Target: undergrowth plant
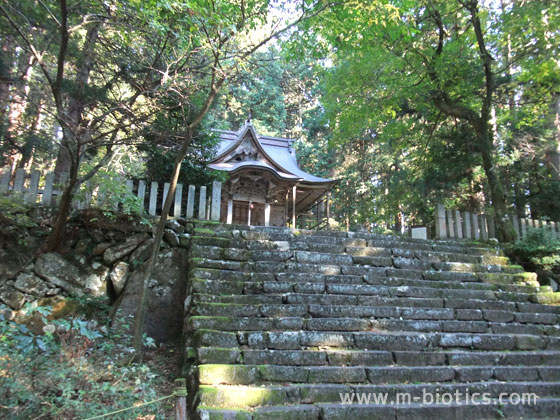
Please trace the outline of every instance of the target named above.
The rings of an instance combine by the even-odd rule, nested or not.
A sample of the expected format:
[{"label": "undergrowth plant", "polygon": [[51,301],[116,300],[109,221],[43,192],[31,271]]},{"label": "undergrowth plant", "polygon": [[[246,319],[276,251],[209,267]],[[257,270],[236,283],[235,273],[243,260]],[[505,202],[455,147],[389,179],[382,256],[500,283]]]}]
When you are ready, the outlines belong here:
[{"label": "undergrowth plant", "polygon": [[[133,350],[127,337],[109,330],[106,326],[80,316],[50,321],[51,307],[32,307],[28,305],[23,309],[27,316],[39,317],[43,326],[43,334],[35,334],[25,324],[10,320],[4,315],[10,312],[6,307],[0,307],[0,418],[21,419],[39,418],[44,419],[84,419],[156,399],[161,396],[156,390],[163,380],[147,364],[126,364]],[[113,415],[110,419],[134,419],[141,415],[153,419],[164,419],[173,398],[159,403]],[[144,342],[153,346],[153,340]]]},{"label": "undergrowth plant", "polygon": [[532,271],[537,271],[539,274],[539,281],[545,275],[560,274],[560,240],[556,235],[548,229],[542,228],[530,228],[527,232],[527,237],[523,240],[518,240],[507,248],[508,255],[517,263],[523,265],[525,269]]}]

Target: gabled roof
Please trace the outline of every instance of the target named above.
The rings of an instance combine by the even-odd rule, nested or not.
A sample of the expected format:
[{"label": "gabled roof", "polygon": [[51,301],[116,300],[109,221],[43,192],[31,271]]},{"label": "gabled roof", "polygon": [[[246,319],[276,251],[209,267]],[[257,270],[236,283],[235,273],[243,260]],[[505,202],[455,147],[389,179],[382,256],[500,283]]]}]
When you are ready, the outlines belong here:
[{"label": "gabled roof", "polygon": [[218,156],[207,165],[213,169],[226,171],[232,173],[244,168],[258,168],[272,172],[278,177],[285,180],[301,182],[307,184],[321,184],[327,187],[337,181],[323,178],[312,175],[300,169],[297,163],[295,151],[291,144],[296,140],[268,136],[258,135],[251,122],[246,122],[239,131],[215,130],[220,137],[220,143],[218,147]]}]

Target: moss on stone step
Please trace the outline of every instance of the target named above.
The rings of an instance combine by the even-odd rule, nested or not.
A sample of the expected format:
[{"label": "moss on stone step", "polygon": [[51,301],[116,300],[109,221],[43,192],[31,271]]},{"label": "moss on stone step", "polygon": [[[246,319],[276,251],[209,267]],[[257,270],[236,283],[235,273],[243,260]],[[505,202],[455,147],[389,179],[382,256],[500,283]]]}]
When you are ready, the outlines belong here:
[{"label": "moss on stone step", "polygon": [[261,406],[280,405],[288,402],[288,398],[285,391],[280,387],[264,387],[232,386],[222,386],[200,385],[198,392],[198,397],[202,406],[220,407],[235,408],[247,408]]},{"label": "moss on stone step", "polygon": [[195,227],[193,231],[195,234],[202,235],[214,235],[215,231],[211,229],[207,228]]},{"label": "moss on stone step", "polygon": [[558,292],[549,292],[547,293],[539,293],[531,296],[531,301],[542,304],[553,305],[560,305],[560,293]]}]

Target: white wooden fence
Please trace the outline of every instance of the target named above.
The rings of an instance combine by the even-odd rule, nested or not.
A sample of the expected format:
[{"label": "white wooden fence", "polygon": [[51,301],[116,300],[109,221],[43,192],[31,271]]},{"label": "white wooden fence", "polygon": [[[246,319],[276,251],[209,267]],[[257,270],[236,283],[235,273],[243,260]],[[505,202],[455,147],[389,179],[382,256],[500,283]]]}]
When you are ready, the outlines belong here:
[{"label": "white wooden fence", "polygon": [[[494,217],[489,215],[472,213],[446,209],[442,204],[437,204],[435,212],[436,238],[440,239],[451,238],[464,239],[486,240],[490,238],[496,238],[496,229]],[[513,225],[517,238],[526,239],[528,228],[543,228],[548,229],[558,237],[560,238],[560,222],[520,218],[515,213],[508,216]]]},{"label": "white wooden fence", "polygon": [[[9,168],[4,168],[0,174],[0,195],[8,195],[14,199],[21,200],[29,205],[56,206],[62,194],[62,189],[68,177],[65,173],[61,175],[59,184],[54,183],[55,176],[53,172],[49,172],[43,177],[39,171],[33,170],[28,175],[24,169],[17,169],[13,177]],[[182,184],[177,185],[170,215],[177,218],[184,217],[188,219],[196,219],[220,221],[221,199],[221,192],[222,184],[217,181],[213,181],[211,196],[207,196],[207,186],[198,186],[198,205],[195,213],[197,187],[189,184],[188,189],[184,189]],[[144,180],[125,180],[126,188],[130,193],[138,197],[149,215],[159,215],[169,190],[169,183],[160,184],[152,181],[149,185]],[[84,199],[72,201],[73,207],[80,209],[98,206],[104,202],[104,198],[95,185],[87,185]],[[119,209],[118,202],[114,211]]]}]

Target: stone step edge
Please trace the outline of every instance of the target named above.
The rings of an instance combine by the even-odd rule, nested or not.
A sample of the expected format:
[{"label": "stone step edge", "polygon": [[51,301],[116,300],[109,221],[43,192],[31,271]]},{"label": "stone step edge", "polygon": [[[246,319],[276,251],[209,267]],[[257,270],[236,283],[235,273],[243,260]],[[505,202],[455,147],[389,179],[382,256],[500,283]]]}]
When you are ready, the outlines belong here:
[{"label": "stone step edge", "polygon": [[[357,309],[352,315],[352,308],[368,308],[368,306],[342,305],[334,305],[339,313],[327,311],[321,314],[322,305],[312,304],[268,304],[264,303],[254,304],[220,303],[208,302],[195,302],[189,312],[190,317],[199,316],[214,317],[241,318],[253,317],[257,318],[294,317],[309,319],[335,319],[339,318],[352,319],[370,319],[375,320],[380,319],[417,320],[450,321],[476,321],[492,323],[518,323],[522,325],[556,325],[560,319],[560,315],[547,312],[524,312],[486,309],[471,309],[418,307],[384,306],[369,306],[371,314],[356,315]],[[212,311],[226,310],[232,308],[233,312],[219,314]],[[542,322],[537,322],[537,318],[543,318]],[[235,310],[241,310],[236,315]]]},{"label": "stone step edge", "polygon": [[[214,273],[216,278],[212,280],[227,281],[262,282],[267,280],[256,280],[257,277],[271,277],[275,280],[268,280],[282,283],[305,284],[338,284],[375,285],[383,286],[385,282],[397,282],[408,283],[421,282],[426,284],[407,286],[414,287],[423,287],[441,289],[474,290],[503,291],[517,293],[525,293],[523,290],[530,294],[540,292],[539,287],[518,283],[490,282],[478,279],[472,280],[448,280],[428,278],[405,277],[381,275],[324,274],[318,273],[263,272],[255,273],[226,270],[200,266],[192,269],[189,275],[192,279],[210,280],[211,279],[198,276],[203,275],[210,276]],[[337,283],[326,279],[332,277],[335,281],[337,277],[346,278],[357,278],[361,281],[343,283]],[[319,280],[306,279],[306,277],[325,277]],[[233,277],[245,277],[238,280],[218,277]],[[400,285],[387,285],[387,287],[401,287],[407,284]],[[289,276],[293,279],[281,279]],[[297,279],[298,275],[304,279]]]},{"label": "stone step edge", "polygon": [[[342,239],[348,243],[327,244],[298,242],[297,237],[290,241],[254,240],[231,239],[199,236],[191,236],[191,246],[209,246],[240,251],[304,251],[320,253],[330,253],[326,251],[320,251],[321,246],[325,249],[341,248],[341,251],[330,252],[337,255],[343,254],[362,256],[404,257],[423,261],[427,261],[422,253],[437,254],[431,257],[441,257],[442,259],[432,262],[447,262],[481,264],[493,264],[501,266],[509,266],[520,267],[515,264],[510,264],[507,256],[483,253],[478,254],[449,251],[439,251],[423,249],[414,249],[414,244],[407,244],[404,248],[402,243],[388,243],[386,247],[378,243],[372,244],[351,242],[356,239]],[[361,249],[365,251],[364,256],[356,252]],[[473,258],[478,260],[472,263]],[[410,252],[414,255],[407,256]],[[470,261],[460,260],[464,258]]]},{"label": "stone step edge", "polygon": [[[285,331],[322,332],[330,333],[349,332],[376,332],[376,328],[389,328],[392,322],[399,329],[385,329],[385,331],[414,332],[463,333],[494,334],[512,333],[533,335],[541,337],[560,337],[560,326],[556,325],[544,324],[504,322],[441,320],[433,320],[411,319],[402,320],[390,318],[374,319],[342,318],[317,318],[307,319],[299,317],[268,318],[207,316],[192,316],[187,318],[187,331],[194,331],[200,328],[205,329],[215,329],[226,332],[230,331],[236,332],[242,329],[246,331],[259,330],[267,326],[261,322],[255,321],[252,328],[248,326],[256,319],[262,321],[269,320],[270,328]],[[224,329],[223,323],[233,322],[238,319],[239,325],[233,325],[228,329]],[[341,323],[339,328],[330,324]],[[321,326],[317,320],[323,321],[325,325]],[[245,329],[237,327],[246,324]],[[463,328],[457,323],[465,323]],[[524,327],[527,331],[523,332]],[[478,325],[482,323],[486,325]]]},{"label": "stone step edge", "polygon": [[[430,291],[432,298],[453,299],[461,299],[461,296],[451,297],[442,295],[464,294],[463,298],[474,299],[480,299],[494,295],[495,299],[482,299],[484,300],[537,302],[541,293],[530,293],[494,290],[480,290],[449,288],[438,288],[422,286],[394,286],[371,284],[319,283],[286,282],[274,281],[217,280],[193,278],[189,282],[203,284],[211,282],[217,289],[221,285],[226,292],[231,290],[226,287],[232,287],[241,291],[251,290],[255,293],[239,293],[243,294],[267,294],[267,290],[274,292],[278,291],[285,294],[290,293],[298,293],[294,287],[302,288],[307,285],[321,285],[325,286],[325,290],[319,290],[315,292],[308,290],[304,294],[351,296],[402,297],[416,297],[409,294],[416,290],[420,294],[424,291]],[[220,293],[220,289],[213,291],[220,295],[231,295],[236,293]],[[379,294],[379,290],[387,290],[387,294]],[[348,289],[348,293],[339,293],[343,289]],[[202,293],[201,289],[195,290],[195,293]],[[369,288],[371,293],[363,293]],[[560,298],[560,292],[554,294]],[[328,289],[335,289],[333,292]]]},{"label": "stone step edge", "polygon": [[[399,297],[391,297],[379,296],[380,299],[399,299],[404,301],[404,303],[421,303],[426,304],[426,300],[435,303],[441,303],[441,306],[406,306],[402,305],[403,302],[396,306],[403,308],[422,308],[426,309],[439,308],[443,308],[469,310],[492,310],[488,308],[456,306],[459,302],[464,303],[469,303],[464,299],[439,298]],[[302,296],[328,296],[316,294],[296,293],[292,292],[288,293],[248,294],[238,294],[216,295],[197,292],[193,294],[193,302],[212,303],[212,300],[199,300],[204,297],[217,298],[236,298],[247,297],[251,298],[258,297],[277,298],[279,302],[275,304],[301,304],[287,302],[287,297]],[[528,302],[503,302],[508,306],[516,307],[514,311],[521,313],[532,313],[537,307],[539,310],[548,309],[540,313],[549,313],[560,314],[560,307],[556,305]],[[358,306],[356,307],[369,306],[378,307],[383,305],[372,304],[371,299],[376,296],[368,296],[364,298],[371,301],[362,304],[358,296],[346,295],[327,295],[329,296],[350,297],[356,297],[355,302],[351,304],[335,304],[345,306]],[[473,303],[491,306],[496,304],[496,300],[472,299]],[[300,303],[310,305],[320,305],[317,303]],[[552,311],[552,308],[558,308],[558,310]],[[215,302],[218,303],[232,303],[230,302]],[[514,310],[513,309],[503,309],[505,310]]]},{"label": "stone step edge", "polygon": [[237,385],[260,385],[265,386],[277,383],[365,384],[374,384],[378,385],[387,384],[413,383],[418,384],[443,383],[468,383],[477,381],[505,381],[526,379],[532,381],[558,381],[560,377],[560,366],[537,365],[528,367],[522,366],[361,366],[302,366],[262,364],[258,365],[242,364],[198,364],[197,369],[197,382],[201,385],[218,385],[222,384]]},{"label": "stone step edge", "polygon": [[[304,237],[314,237],[334,239],[361,239],[375,241],[391,241],[399,243],[439,246],[454,247],[487,252],[496,252],[502,250],[494,244],[471,243],[467,240],[443,239],[422,239],[412,238],[394,235],[372,234],[356,232],[320,231],[309,231],[287,228],[277,228],[236,225],[214,224],[205,224],[200,222],[195,227],[194,233],[201,236],[214,237],[220,237],[229,239],[234,238],[238,238],[246,240],[280,240],[278,239],[270,239],[281,237],[289,239],[293,239],[299,236]],[[217,231],[201,231],[196,228],[210,228],[214,229],[217,227],[221,229]],[[235,234],[231,233],[236,230]]]},{"label": "stone step edge", "polygon": [[510,273],[503,270],[515,270],[518,266],[506,264],[472,263],[453,261],[431,261],[415,258],[396,257],[391,255],[367,255],[363,256],[346,253],[331,253],[315,251],[293,250],[286,251],[280,250],[249,250],[241,248],[225,248],[208,245],[192,245],[190,252],[190,259],[200,258],[217,261],[249,262],[258,263],[268,262],[283,263],[316,264],[331,262],[337,266],[354,265],[364,266],[369,265],[391,268],[406,269],[422,269],[426,271],[431,270],[449,272],[476,273],[496,273],[518,275],[523,273]]},{"label": "stone step edge", "polygon": [[527,334],[492,334],[470,333],[454,333],[438,332],[434,333],[418,332],[394,332],[390,333],[370,332],[284,331],[246,331],[228,332],[203,328],[195,330],[190,338],[193,347],[215,346],[225,348],[239,348],[281,350],[344,348],[370,350],[387,350],[386,346],[392,346],[390,350],[409,350],[418,351],[439,349],[444,348],[448,349],[467,348],[481,351],[488,350],[493,351],[516,350],[560,350],[560,337],[552,337]]},{"label": "stone step edge", "polygon": [[[313,274],[329,276],[347,275],[360,276],[394,277],[399,278],[431,281],[500,284],[506,284],[522,286],[536,286],[536,273],[528,272],[513,273],[501,271],[477,271],[479,272],[428,269],[415,269],[401,268],[385,264],[378,265],[374,264],[343,264],[339,265],[300,263],[289,261],[249,261],[227,260],[204,257],[189,258],[189,265],[192,271],[197,269],[222,271],[230,274],[237,273],[243,276],[253,274],[264,275],[287,274]],[[285,271],[276,270],[270,271],[252,270],[248,271],[241,266],[243,264],[262,264],[267,268],[274,264],[282,265],[286,270],[286,264],[302,264],[301,270]],[[458,278],[436,278],[440,275],[456,275]],[[500,277],[511,279],[511,283],[500,281]],[[402,276],[394,275],[399,272]],[[361,274],[351,274],[357,272]]]},{"label": "stone step edge", "polygon": [[412,366],[446,366],[463,367],[468,366],[475,367],[480,365],[495,366],[560,366],[560,351],[465,351],[424,351],[420,352],[408,351],[373,350],[270,350],[246,349],[233,349],[213,347],[186,348],[186,359],[192,361],[192,364],[214,364],[218,363],[233,364],[258,364],[262,361],[270,365],[307,366]]},{"label": "stone step edge", "polygon": [[[370,392],[381,391],[390,393],[404,389],[417,392],[427,388],[439,389],[452,388],[461,388],[484,389],[492,386],[501,387],[522,387],[526,389],[531,386],[558,388],[558,395],[560,398],[560,383],[555,381],[495,381],[456,382],[414,383],[382,384],[328,383],[295,383],[287,385],[273,383],[265,386],[259,385],[241,385],[219,384],[201,384],[199,388],[211,390],[217,390],[238,392],[243,390],[250,391],[252,390],[260,392],[267,389],[271,389],[277,391],[295,391],[319,388],[317,389],[351,392],[362,392],[367,389]],[[555,394],[549,394],[548,397]]]},{"label": "stone step edge", "polygon": [[[426,404],[415,402],[396,404],[394,399],[388,400],[387,404],[369,404],[333,402],[295,403],[290,401],[284,404],[262,405],[249,405],[249,409],[238,408],[234,405],[226,406],[213,406],[199,405],[196,411],[206,417],[201,417],[210,420],[226,419],[247,420],[281,419],[314,420],[326,420],[335,419],[339,420],[364,419],[368,417],[355,417],[375,414],[375,419],[398,420],[402,417],[395,417],[401,410],[407,413],[406,419],[431,419],[443,417],[434,417],[445,413],[446,410],[451,410],[451,414],[457,415],[456,409],[467,410],[461,414],[466,414],[474,408],[482,409],[491,412],[493,417],[481,417],[477,414],[473,417],[451,417],[464,419],[493,420],[504,417],[502,410],[511,410],[507,418],[519,418],[530,419],[535,417],[519,417],[519,406],[502,401],[499,405],[499,399],[495,396],[490,396],[488,404],[481,404],[483,396],[478,399],[469,398],[470,404],[466,404],[464,400],[447,404],[440,403]],[[545,396],[536,400],[536,404],[528,404],[522,408],[525,411],[533,409],[542,414],[542,406],[554,405],[556,412],[560,411],[560,398],[553,396]],[[287,417],[259,417],[259,413],[270,413],[285,414]],[[300,417],[306,412],[313,412],[313,417]],[[221,413],[228,413],[232,417],[223,417]],[[556,419],[559,417],[542,417],[537,418]],[[301,416],[293,417],[294,413],[298,414],[298,410]],[[212,417],[212,413],[216,413],[217,417]],[[422,414],[426,414],[427,416],[418,417]],[[238,397],[244,397],[239,392]],[[500,414],[495,410],[500,408]]]}]

